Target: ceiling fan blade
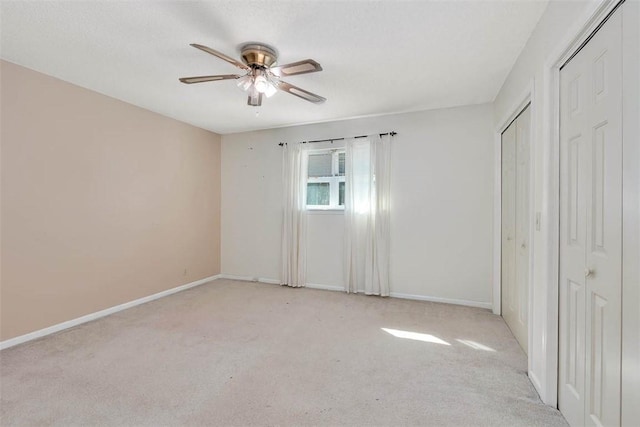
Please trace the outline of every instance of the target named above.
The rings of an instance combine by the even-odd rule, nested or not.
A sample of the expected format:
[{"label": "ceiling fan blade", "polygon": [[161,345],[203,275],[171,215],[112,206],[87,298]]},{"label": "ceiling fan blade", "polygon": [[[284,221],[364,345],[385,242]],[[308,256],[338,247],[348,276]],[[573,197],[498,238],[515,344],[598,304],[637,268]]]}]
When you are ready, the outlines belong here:
[{"label": "ceiling fan blade", "polygon": [[205,82],[224,80],[233,79],[237,79],[241,77],[241,76],[233,74],[226,75],[218,75],[206,76],[188,77],[178,78],[183,83],[189,84]]},{"label": "ceiling fan blade", "polygon": [[309,73],[315,72],[322,71],[322,68],[320,64],[314,60],[310,59],[307,59],[296,62],[275,67],[269,69],[272,73],[279,77],[286,76]]},{"label": "ceiling fan blade", "polygon": [[251,91],[248,97],[247,105],[252,106],[261,106],[262,98],[262,93],[260,93],[256,91]]},{"label": "ceiling fan blade", "polygon": [[278,88],[291,94],[299,97],[310,102],[318,104],[325,102],[326,98],[315,94],[280,80],[277,84]]},{"label": "ceiling fan blade", "polygon": [[224,54],[206,46],[193,43],[195,44],[189,44],[192,46],[203,51],[215,56],[228,62],[235,66],[244,70],[249,70],[250,67]]}]

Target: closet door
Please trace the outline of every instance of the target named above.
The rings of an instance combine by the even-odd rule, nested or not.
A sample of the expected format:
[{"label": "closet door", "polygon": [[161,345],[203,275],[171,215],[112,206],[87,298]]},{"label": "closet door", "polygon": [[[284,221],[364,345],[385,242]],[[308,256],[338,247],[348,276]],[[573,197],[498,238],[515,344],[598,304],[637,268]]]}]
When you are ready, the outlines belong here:
[{"label": "closet door", "polygon": [[529,266],[530,259],[529,238],[529,232],[530,224],[529,215],[530,159],[530,107],[527,107],[516,120],[516,215],[516,279],[517,297],[515,303],[516,309],[513,322],[516,326],[511,326],[512,330],[518,330],[514,333],[525,353],[528,353],[528,320]]},{"label": "closet door", "polygon": [[561,71],[561,138],[560,306],[559,407],[571,425],[620,425],[621,310],[622,230],[622,93],[621,79],[622,61],[621,18],[622,10],[617,10],[594,36]]},{"label": "closet door", "polygon": [[525,352],[527,352],[528,334],[529,228],[529,162],[530,108],[526,107],[502,134],[502,252],[501,297],[502,316]]}]

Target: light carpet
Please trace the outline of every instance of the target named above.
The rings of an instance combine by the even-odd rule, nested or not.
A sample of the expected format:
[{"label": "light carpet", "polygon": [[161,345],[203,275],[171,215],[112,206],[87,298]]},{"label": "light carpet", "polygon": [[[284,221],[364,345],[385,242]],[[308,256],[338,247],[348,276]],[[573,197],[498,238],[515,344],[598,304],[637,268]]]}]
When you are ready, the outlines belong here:
[{"label": "light carpet", "polygon": [[318,425],[563,426],[567,424],[557,410],[542,404],[526,375],[526,357],[501,318],[487,310],[443,304],[376,297],[226,280],[216,281],[0,352],[1,380],[0,425],[194,426],[215,425]]}]

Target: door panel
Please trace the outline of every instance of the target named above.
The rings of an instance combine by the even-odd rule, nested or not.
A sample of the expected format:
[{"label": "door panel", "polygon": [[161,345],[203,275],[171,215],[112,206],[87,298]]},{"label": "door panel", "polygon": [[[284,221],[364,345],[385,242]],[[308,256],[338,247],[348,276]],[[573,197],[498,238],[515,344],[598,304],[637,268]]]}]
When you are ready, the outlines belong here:
[{"label": "door panel", "polygon": [[516,160],[516,126],[511,126],[502,134],[502,220],[501,275],[502,314],[506,318],[512,318],[515,311],[516,301],[515,283],[516,279]]},{"label": "door panel", "polygon": [[586,286],[584,273],[586,266],[586,227],[588,180],[588,135],[584,130],[587,119],[587,103],[586,79],[583,69],[584,59],[579,54],[561,71],[561,93],[560,180],[561,184],[560,205],[560,269],[559,322],[560,332],[559,347],[560,351],[559,370],[559,408],[572,426],[584,425],[585,362],[586,358],[585,336]]},{"label": "door panel", "polygon": [[587,425],[618,425],[620,421],[620,396],[622,264],[622,81],[622,10],[617,10],[586,47],[585,53],[591,73],[590,97],[592,101],[588,119],[592,140],[590,170],[591,190],[588,194],[587,227],[587,268],[591,273],[587,279],[587,289],[589,297],[586,326],[587,372],[586,394],[589,398],[587,402]]},{"label": "door panel", "polygon": [[528,348],[528,325],[529,259],[529,198],[530,116],[530,108],[526,107],[502,134],[502,271],[501,282],[502,304],[502,316],[526,354]]},{"label": "door panel", "polygon": [[571,425],[620,425],[621,304],[622,238],[622,94],[621,72],[622,68],[621,10],[617,10],[583,48],[561,71],[560,136],[561,176],[560,302],[559,407]]},{"label": "door panel", "polygon": [[529,252],[529,201],[530,169],[529,165],[530,153],[530,110],[528,106],[516,120],[516,128],[517,132],[516,145],[517,174],[516,205],[516,285],[518,290],[517,311],[517,319],[519,334],[518,340],[526,354],[528,350],[528,317],[529,265],[530,261]]}]

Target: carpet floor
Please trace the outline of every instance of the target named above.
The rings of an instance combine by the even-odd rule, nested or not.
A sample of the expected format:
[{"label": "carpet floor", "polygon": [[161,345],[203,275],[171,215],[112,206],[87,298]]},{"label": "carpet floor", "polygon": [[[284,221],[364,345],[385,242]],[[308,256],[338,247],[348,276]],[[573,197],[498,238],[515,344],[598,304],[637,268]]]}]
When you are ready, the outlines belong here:
[{"label": "carpet floor", "polygon": [[225,280],[216,281],[0,352],[0,425],[200,426],[209,425],[354,425],[515,426],[567,426],[560,412],[542,404],[526,375],[526,357],[501,318],[487,310],[434,303],[375,297]]}]

